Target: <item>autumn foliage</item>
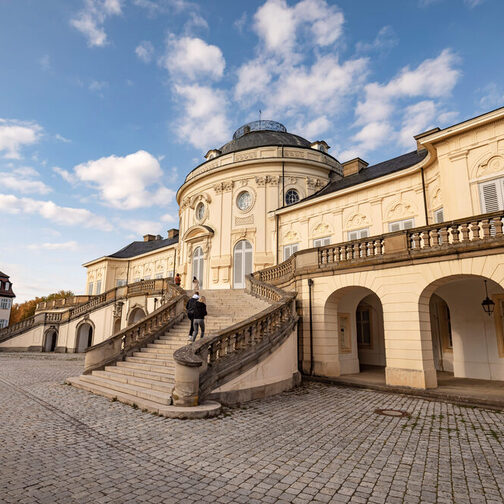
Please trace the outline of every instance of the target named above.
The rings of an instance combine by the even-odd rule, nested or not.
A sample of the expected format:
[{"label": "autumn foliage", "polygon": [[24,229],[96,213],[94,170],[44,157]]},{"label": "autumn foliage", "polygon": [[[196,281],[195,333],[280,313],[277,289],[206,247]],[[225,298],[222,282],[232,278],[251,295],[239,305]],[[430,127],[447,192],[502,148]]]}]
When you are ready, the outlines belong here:
[{"label": "autumn foliage", "polygon": [[51,300],[69,297],[74,296],[74,293],[71,291],[60,290],[59,292],[53,293],[47,296],[37,297],[35,299],[29,300],[23,303],[17,304],[13,304],[11,311],[9,325],[11,325],[24,320],[34,315],[35,313],[36,305],[41,302],[51,301]]}]

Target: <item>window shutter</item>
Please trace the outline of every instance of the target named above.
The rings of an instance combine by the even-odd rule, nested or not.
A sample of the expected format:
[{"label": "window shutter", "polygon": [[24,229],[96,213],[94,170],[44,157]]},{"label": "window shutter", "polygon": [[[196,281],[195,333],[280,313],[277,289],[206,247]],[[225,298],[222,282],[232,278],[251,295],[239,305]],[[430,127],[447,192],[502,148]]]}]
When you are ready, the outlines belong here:
[{"label": "window shutter", "polygon": [[498,191],[496,181],[481,185],[481,190],[482,206],[485,213],[494,212],[499,210],[500,205]]},{"label": "window shutter", "polygon": [[413,220],[411,219],[409,220],[405,220],[404,223],[403,229],[412,229],[414,227]]},{"label": "window shutter", "polygon": [[399,231],[400,229],[400,224],[398,223],[392,223],[394,224],[390,224],[390,231],[392,232]]},{"label": "window shutter", "polygon": [[444,220],[444,212],[442,208],[440,209],[438,209],[435,213],[435,222],[438,223],[442,223]]},{"label": "window shutter", "polygon": [[293,244],[292,246],[292,250],[291,255],[296,252],[298,251],[298,244]]},{"label": "window shutter", "polygon": [[368,236],[368,230],[366,229],[362,230],[361,230],[360,234],[360,238],[367,238]]},{"label": "window shutter", "polygon": [[354,231],[355,232],[349,232],[348,237],[349,240],[356,240],[358,237],[358,233]]}]

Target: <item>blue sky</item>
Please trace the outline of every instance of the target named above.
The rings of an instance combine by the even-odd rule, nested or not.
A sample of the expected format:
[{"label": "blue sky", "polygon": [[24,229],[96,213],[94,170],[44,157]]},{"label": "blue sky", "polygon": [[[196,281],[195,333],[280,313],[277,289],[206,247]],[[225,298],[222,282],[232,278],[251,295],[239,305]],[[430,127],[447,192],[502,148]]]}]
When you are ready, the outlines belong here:
[{"label": "blue sky", "polygon": [[202,161],[207,150],[224,144],[241,124],[261,117],[282,122],[289,130],[313,140],[324,139],[332,146],[331,153],[342,162],[358,155],[372,164],[414,149],[413,135],[436,126],[443,127],[504,105],[503,2],[499,0],[260,0],[204,0],[0,0],[0,270],[11,275],[19,301],[65,288],[82,293],[86,277],[81,263],[113,252],[145,233],[161,233],[178,224],[175,194],[186,173]]}]

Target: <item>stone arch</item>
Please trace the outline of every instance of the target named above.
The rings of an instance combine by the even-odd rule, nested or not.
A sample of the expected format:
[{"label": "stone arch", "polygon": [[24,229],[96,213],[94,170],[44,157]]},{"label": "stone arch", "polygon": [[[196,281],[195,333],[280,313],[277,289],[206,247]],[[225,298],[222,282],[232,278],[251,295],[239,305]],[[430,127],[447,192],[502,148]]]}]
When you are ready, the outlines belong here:
[{"label": "stone arch", "polygon": [[[502,333],[504,289],[500,283],[490,275],[486,275],[478,268],[474,268],[474,272],[449,274],[436,279],[427,284],[420,293],[418,305],[420,324],[420,336],[423,341],[430,341],[433,351],[433,358],[438,371],[453,372],[454,377],[497,380],[504,380],[504,342]],[[487,283],[489,297],[496,303],[494,313],[490,316],[484,312],[481,303],[485,297],[485,279]],[[444,315],[445,332],[443,335],[439,312],[434,314],[433,297],[436,304],[446,303],[448,313]],[[450,365],[445,367],[445,361]],[[439,365],[440,358],[443,365]]]},{"label": "stone arch", "polygon": [[93,322],[89,319],[85,319],[79,323],[76,328],[76,344],[75,351],[80,353],[85,351],[89,347],[93,345],[93,339],[95,331],[95,326]]},{"label": "stone arch", "polygon": [[[365,286],[353,284],[339,287],[326,298],[324,305],[324,314],[323,333],[326,341],[319,343],[335,350],[338,358],[338,375],[360,373],[362,365],[385,367],[385,347],[382,302],[377,292]],[[367,321],[363,315],[365,312],[368,316]]]},{"label": "stone arch", "polygon": [[139,305],[134,305],[130,310],[128,316],[128,325],[130,325],[134,324],[143,319],[146,315],[144,307]]},{"label": "stone arch", "polygon": [[44,335],[42,348],[42,352],[54,352],[57,346],[58,330],[53,326],[45,331]]}]

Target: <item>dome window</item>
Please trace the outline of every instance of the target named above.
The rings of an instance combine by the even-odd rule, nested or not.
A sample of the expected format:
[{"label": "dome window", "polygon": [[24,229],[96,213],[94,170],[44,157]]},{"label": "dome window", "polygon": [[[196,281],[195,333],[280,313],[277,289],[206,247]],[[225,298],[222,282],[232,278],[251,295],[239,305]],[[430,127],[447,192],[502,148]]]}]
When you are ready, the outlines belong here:
[{"label": "dome window", "polygon": [[247,191],[243,191],[238,195],[237,200],[237,204],[238,208],[242,211],[246,211],[247,210],[251,207],[252,203],[252,198],[251,194]]},{"label": "dome window", "polygon": [[196,218],[198,221],[202,221],[205,216],[205,207],[204,203],[201,202],[197,204],[195,215],[196,213]]},{"label": "dome window", "polygon": [[290,189],[286,192],[285,197],[285,204],[287,205],[291,205],[298,202],[300,199],[298,191],[294,189]]}]

